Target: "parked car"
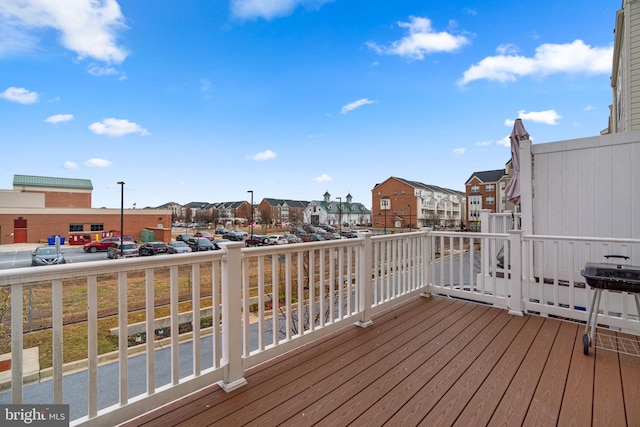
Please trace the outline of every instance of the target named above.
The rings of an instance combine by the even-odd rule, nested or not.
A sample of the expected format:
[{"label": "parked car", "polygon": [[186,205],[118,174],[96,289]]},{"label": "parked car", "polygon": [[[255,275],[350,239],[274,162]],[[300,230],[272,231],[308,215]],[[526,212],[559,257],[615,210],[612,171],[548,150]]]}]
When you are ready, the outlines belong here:
[{"label": "parked car", "polygon": [[221,235],[225,234],[229,232],[229,230],[224,227],[217,227],[215,230],[215,234],[219,234]]},{"label": "parked car", "polygon": [[178,241],[182,241],[186,242],[190,239],[194,237],[193,235],[185,233],[181,234],[178,234],[176,237],[177,242]]},{"label": "parked car", "polygon": [[320,224],[322,225],[318,225],[317,228],[320,228],[330,233],[335,233],[336,231],[336,229],[332,226],[325,224]]},{"label": "parked car", "polygon": [[[114,243],[120,243],[120,236],[115,236],[113,237],[107,237],[102,239],[98,241],[89,242],[84,244],[83,249],[85,252],[89,252],[94,253],[98,251],[105,251],[109,249]],[[132,236],[124,236],[124,242],[136,243]]]},{"label": "parked car", "polygon": [[45,246],[43,247],[39,247],[34,250],[31,254],[32,258],[31,266],[38,266],[60,264],[65,264],[66,262],[63,253],[54,247]]},{"label": "parked car", "polygon": [[212,242],[215,238],[216,237],[212,234],[206,231],[199,231],[194,234],[195,237],[203,237],[208,239]]},{"label": "parked car", "polygon": [[324,237],[319,234],[315,233],[311,233],[303,237],[303,241],[305,242],[322,241],[326,240]]},{"label": "parked car", "polygon": [[269,245],[277,245],[288,244],[289,242],[287,238],[282,235],[269,235],[268,237],[267,235]]},{"label": "parked car", "polygon": [[185,253],[192,252],[192,249],[183,241],[171,241],[173,242],[169,242],[168,247],[169,245],[172,249],[174,251],[170,253]]},{"label": "parked car", "polygon": [[221,236],[223,237],[221,238],[227,239],[231,241],[241,241],[244,239],[244,235],[241,233],[234,231],[230,231]]},{"label": "parked car", "polygon": [[351,230],[345,230],[341,231],[341,237],[352,238],[357,238],[358,236],[359,235],[355,232]]},{"label": "parked car", "polygon": [[269,245],[269,240],[268,236],[264,235],[255,234],[253,235],[248,237],[245,241],[245,246],[249,247],[252,246],[258,246]]},{"label": "parked car", "polygon": [[220,249],[221,248],[210,240],[204,237],[195,237],[190,239],[186,242],[193,252],[203,251],[214,250]]},{"label": "parked car", "polygon": [[301,243],[303,240],[299,237],[293,234],[284,234],[283,236],[287,239],[289,243]]},{"label": "parked car", "polygon": [[147,242],[140,246],[138,250],[140,256],[148,256],[157,254],[168,253],[175,253],[174,249],[170,246],[163,242]]},{"label": "parked car", "polygon": [[107,253],[108,258],[113,259],[124,257],[138,257],[139,253],[137,245],[133,242],[127,241],[122,242],[114,243],[108,248]]}]

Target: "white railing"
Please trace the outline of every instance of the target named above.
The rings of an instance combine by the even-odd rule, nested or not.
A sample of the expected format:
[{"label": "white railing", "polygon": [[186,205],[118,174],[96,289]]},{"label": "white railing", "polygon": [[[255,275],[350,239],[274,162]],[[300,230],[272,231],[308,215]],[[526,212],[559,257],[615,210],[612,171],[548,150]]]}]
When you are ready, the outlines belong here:
[{"label": "white railing", "polygon": [[[591,303],[594,291],[586,284],[581,272],[587,262],[616,262],[622,264],[636,263],[640,252],[640,239],[616,239],[546,236],[525,236],[522,240],[522,285],[522,298],[525,310],[544,315],[551,315],[586,322],[588,309]],[[636,334],[640,333],[640,324],[634,298],[631,294],[625,293],[604,291],[598,316],[598,323],[604,325]],[[630,261],[607,261],[604,255],[622,255],[630,257]]]},{"label": "white railing", "polygon": [[[48,315],[52,346],[52,403],[63,403],[66,364],[62,362],[67,319],[74,308],[84,309],[86,327],[86,403],[71,403],[72,425],[114,425],[216,382],[228,392],[245,385],[244,370],[352,323],[368,327],[373,314],[411,296],[432,293],[494,305],[517,315],[532,313],[584,321],[591,292],[586,290],[580,271],[586,261],[600,261],[602,255],[614,252],[632,256],[640,247],[640,240],[613,240],[524,235],[519,229],[494,233],[464,233],[421,231],[311,243],[244,249],[241,243],[228,243],[221,251],[68,265],[0,271],[0,285],[11,293],[11,401],[2,403],[46,403],[50,402],[24,402],[24,360],[25,326],[34,309],[52,308]],[[629,331],[639,331],[638,314],[631,298],[622,294],[605,292],[599,321],[603,324]],[[118,352],[108,355],[98,354],[98,338],[103,335],[102,316],[108,304],[117,316]],[[117,392],[110,401],[98,391],[109,388],[99,381],[98,373],[107,357],[117,362],[117,375],[113,379]],[[167,307],[171,332],[182,328],[180,319],[193,319],[189,333],[165,335],[167,313],[156,312],[158,305]],[[138,336],[143,329],[146,343],[130,347],[130,336]],[[211,314],[210,325],[202,325],[196,312]],[[137,349],[143,356],[131,357]],[[41,298],[33,303],[31,294]],[[161,359],[171,363],[156,363]]]}]

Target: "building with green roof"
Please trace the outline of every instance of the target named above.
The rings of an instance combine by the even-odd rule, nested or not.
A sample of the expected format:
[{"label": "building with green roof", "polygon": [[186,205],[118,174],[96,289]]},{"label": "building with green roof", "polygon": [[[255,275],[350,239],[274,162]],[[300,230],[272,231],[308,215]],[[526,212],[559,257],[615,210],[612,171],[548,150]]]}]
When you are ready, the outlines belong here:
[{"label": "building with green roof", "polygon": [[365,207],[362,203],[354,203],[351,194],[347,194],[344,200],[340,197],[336,200],[331,200],[331,195],[326,191],[322,200],[311,201],[304,211],[304,223],[315,225],[323,224],[332,225],[336,225],[341,224],[347,226],[351,226],[359,224],[367,224],[371,223],[371,211]]}]

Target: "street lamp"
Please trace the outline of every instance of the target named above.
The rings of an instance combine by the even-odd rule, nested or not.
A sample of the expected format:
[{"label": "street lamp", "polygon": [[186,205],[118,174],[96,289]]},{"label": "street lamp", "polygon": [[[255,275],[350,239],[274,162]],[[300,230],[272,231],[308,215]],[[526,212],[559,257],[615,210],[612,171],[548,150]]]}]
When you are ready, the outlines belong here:
[{"label": "street lamp", "polygon": [[254,221],[253,216],[253,190],[248,190],[247,192],[251,194],[251,198],[250,217],[250,225],[251,237],[253,237],[253,229],[254,231],[253,225]]},{"label": "street lamp", "polygon": [[123,212],[124,206],[124,188],[125,182],[121,181],[116,183],[121,186],[121,197],[120,228],[120,244],[121,246],[124,240],[124,210]]},{"label": "street lamp", "polygon": [[409,211],[409,232],[411,232],[411,206],[410,204],[408,205]]},{"label": "street lamp", "polygon": [[381,205],[384,211],[384,224],[383,222],[384,228],[384,233],[386,236],[387,216],[387,210],[389,209],[390,201],[388,198],[385,198],[381,199]]},{"label": "street lamp", "polygon": [[337,197],[337,198],[339,202],[338,208],[339,212],[339,233],[341,237],[341,226],[342,222],[341,218],[342,210],[342,199],[341,197]]}]

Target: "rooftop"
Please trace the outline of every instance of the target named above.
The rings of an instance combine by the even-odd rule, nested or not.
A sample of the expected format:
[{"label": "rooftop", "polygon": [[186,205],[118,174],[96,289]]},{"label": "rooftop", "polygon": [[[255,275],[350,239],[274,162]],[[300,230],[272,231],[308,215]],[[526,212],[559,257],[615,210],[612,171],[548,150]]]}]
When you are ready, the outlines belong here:
[{"label": "rooftop", "polygon": [[93,188],[91,180],[54,177],[35,176],[25,175],[14,175],[13,185],[21,187],[38,187],[61,188],[73,189],[92,190]]}]

